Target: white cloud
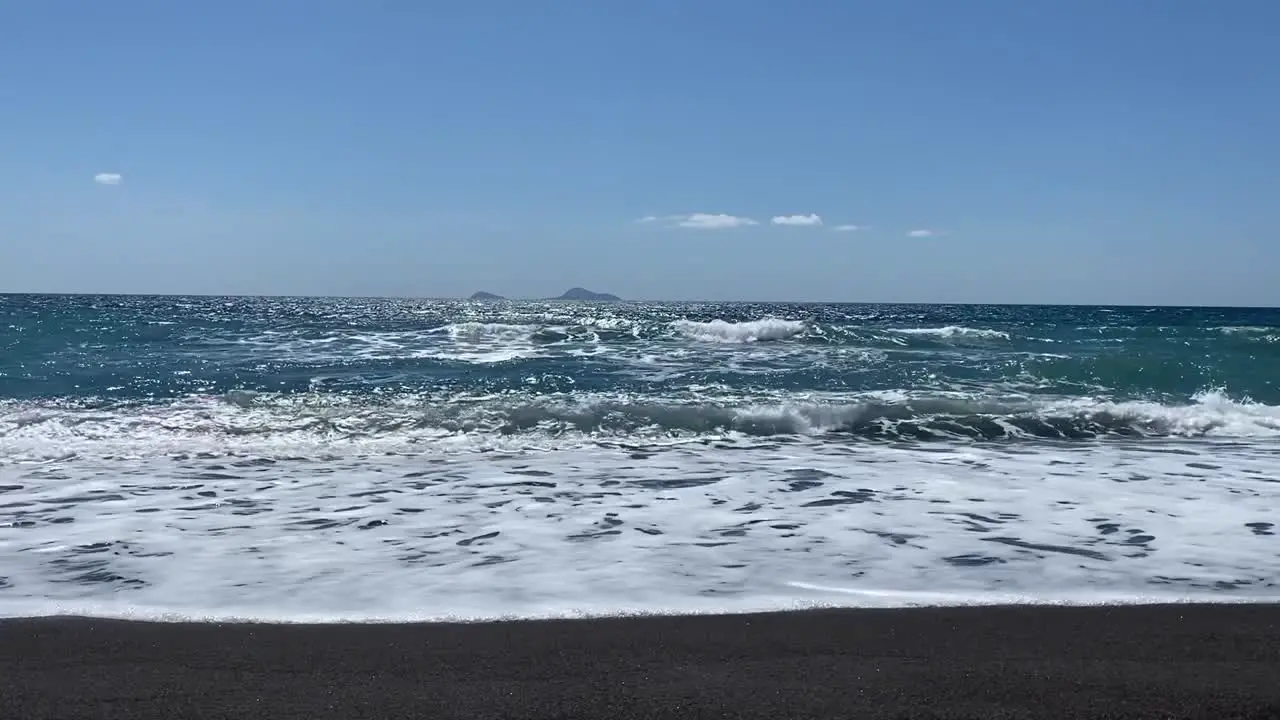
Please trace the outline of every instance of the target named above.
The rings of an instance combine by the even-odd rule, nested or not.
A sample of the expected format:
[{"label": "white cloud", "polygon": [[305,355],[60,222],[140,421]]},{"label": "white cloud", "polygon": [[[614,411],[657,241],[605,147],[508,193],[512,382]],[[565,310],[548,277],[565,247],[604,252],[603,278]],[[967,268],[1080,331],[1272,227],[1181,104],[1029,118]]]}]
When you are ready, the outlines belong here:
[{"label": "white cloud", "polygon": [[685,228],[706,230],[725,229],[745,226],[758,225],[757,221],[744,217],[725,214],[696,213],[685,215],[668,216],[670,220],[674,220],[676,226]]},{"label": "white cloud", "polygon": [[819,215],[813,213],[805,215],[796,215],[776,216],[771,219],[772,224],[778,225],[801,226],[814,226],[821,225],[822,221]]},{"label": "white cloud", "polygon": [[123,175],[116,173],[99,173],[94,176],[94,180],[97,184],[112,186],[121,184],[123,180]]},{"label": "white cloud", "polygon": [[927,229],[916,229],[908,232],[906,236],[913,238],[925,238],[934,237],[940,234],[936,231]]},{"label": "white cloud", "polygon": [[637,219],[636,222],[644,224],[645,223],[652,223],[657,221],[661,218],[652,215],[648,215]]},{"label": "white cloud", "polygon": [[855,232],[869,229],[865,226],[862,226],[851,224],[844,224],[833,227],[833,230],[837,232]]}]

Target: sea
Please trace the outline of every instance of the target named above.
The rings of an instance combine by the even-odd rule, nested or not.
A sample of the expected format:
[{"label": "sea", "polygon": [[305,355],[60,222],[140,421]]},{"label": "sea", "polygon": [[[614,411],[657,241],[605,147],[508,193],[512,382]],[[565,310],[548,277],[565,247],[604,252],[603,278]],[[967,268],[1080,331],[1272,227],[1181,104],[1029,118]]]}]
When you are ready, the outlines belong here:
[{"label": "sea", "polygon": [[718,613],[830,606],[1275,601],[1280,591],[1280,310],[1215,308],[507,301],[320,298],[3,295],[0,299],[0,614],[287,621],[465,620],[656,613]]}]

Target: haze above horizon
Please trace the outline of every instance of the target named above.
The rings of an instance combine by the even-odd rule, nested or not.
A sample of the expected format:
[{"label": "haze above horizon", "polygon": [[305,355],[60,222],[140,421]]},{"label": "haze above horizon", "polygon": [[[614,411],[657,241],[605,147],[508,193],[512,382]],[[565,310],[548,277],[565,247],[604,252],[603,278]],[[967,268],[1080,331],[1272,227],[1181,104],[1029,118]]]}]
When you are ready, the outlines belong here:
[{"label": "haze above horizon", "polygon": [[493,0],[466,4],[308,2],[175,4],[138,0],[13,4],[0,25],[0,129],[7,172],[0,176],[0,292],[464,297],[477,290],[540,298],[577,285],[630,298],[821,301],[1280,306],[1279,202],[1280,51],[1271,37],[1280,6],[1256,0],[1159,3],[875,2],[731,3],[726,0],[536,4]]}]

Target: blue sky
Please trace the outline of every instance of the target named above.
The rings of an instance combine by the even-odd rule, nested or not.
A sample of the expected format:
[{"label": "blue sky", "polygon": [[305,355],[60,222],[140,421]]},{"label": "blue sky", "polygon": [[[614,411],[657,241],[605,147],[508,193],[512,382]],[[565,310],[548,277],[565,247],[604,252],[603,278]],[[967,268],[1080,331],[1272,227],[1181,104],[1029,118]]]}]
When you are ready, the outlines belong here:
[{"label": "blue sky", "polygon": [[973,0],[750,2],[723,0],[585,0],[434,2],[423,0],[298,0],[205,2],[50,0],[6,4],[0,34],[0,291],[152,292],[454,296],[482,289],[515,296],[546,296],[577,284],[631,298],[961,302],[1280,304],[1280,45],[1280,3],[1242,0]]}]

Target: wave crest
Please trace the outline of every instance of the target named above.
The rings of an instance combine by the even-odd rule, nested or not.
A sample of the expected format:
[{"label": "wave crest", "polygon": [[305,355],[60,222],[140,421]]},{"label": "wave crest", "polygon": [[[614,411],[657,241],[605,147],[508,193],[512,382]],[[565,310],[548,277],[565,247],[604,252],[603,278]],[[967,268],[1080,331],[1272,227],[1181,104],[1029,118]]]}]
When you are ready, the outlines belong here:
[{"label": "wave crest", "polygon": [[948,339],[959,337],[965,337],[1008,340],[1010,336],[1007,332],[989,329],[950,325],[945,327],[927,328],[887,328],[888,332],[905,335],[934,337]]},{"label": "wave crest", "polygon": [[800,321],[771,318],[739,322],[729,322],[719,319],[703,322],[679,320],[672,323],[672,327],[681,334],[692,339],[712,342],[735,343],[743,343],[787,339],[803,333],[806,327],[805,323]]},{"label": "wave crest", "polygon": [[537,326],[517,324],[469,322],[445,325],[434,329],[430,333],[441,333],[446,334],[456,341],[471,342],[487,340],[497,340],[527,339],[537,330]]},{"label": "wave crest", "polygon": [[822,442],[889,440],[1082,440],[1112,437],[1280,437],[1280,407],[1232,399],[1219,391],[1203,392],[1187,404],[1167,405],[1146,401],[991,399],[937,396],[917,397],[890,393],[847,400],[719,399],[693,397],[649,399],[617,395],[574,396],[503,393],[489,396],[437,397],[410,395],[373,402],[336,394],[274,395],[235,392],[222,396],[195,396],[162,403],[101,404],[9,401],[0,404],[0,457],[10,460],[57,457],[78,453],[259,452],[370,450],[417,452],[506,441],[575,445],[607,438],[631,442],[741,436],[810,438]]}]

